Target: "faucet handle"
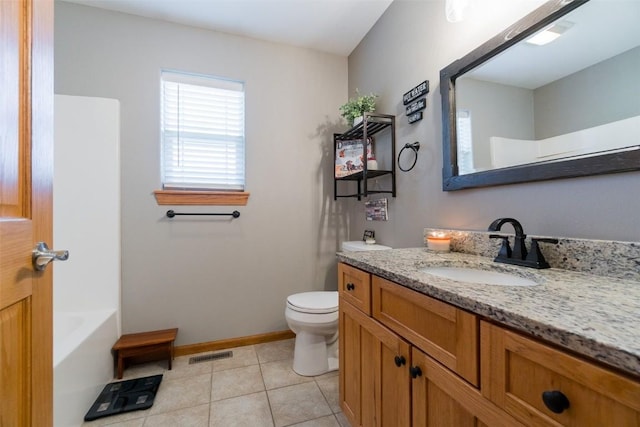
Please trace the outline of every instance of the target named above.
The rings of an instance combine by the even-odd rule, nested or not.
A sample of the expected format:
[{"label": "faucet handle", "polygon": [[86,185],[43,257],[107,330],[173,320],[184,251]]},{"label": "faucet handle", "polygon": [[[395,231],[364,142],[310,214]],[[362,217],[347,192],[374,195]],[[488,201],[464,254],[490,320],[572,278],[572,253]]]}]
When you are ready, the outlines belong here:
[{"label": "faucet handle", "polygon": [[510,246],[508,236],[497,234],[490,234],[489,237],[493,239],[503,239],[501,247],[496,259],[501,258],[511,258],[512,254],[512,250]]},{"label": "faucet handle", "polygon": [[526,261],[530,262],[535,264],[536,268],[550,268],[550,266],[544,257],[540,249],[538,244],[539,242],[546,243],[552,243],[557,244],[559,239],[551,238],[535,238],[531,237],[531,249],[526,258]]}]

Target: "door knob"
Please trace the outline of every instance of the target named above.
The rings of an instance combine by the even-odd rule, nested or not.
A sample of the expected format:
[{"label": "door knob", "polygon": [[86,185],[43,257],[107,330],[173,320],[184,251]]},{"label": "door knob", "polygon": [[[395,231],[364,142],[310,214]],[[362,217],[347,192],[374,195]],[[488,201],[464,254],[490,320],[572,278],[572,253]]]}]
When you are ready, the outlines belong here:
[{"label": "door knob", "polygon": [[69,259],[69,253],[67,250],[57,251],[50,250],[45,242],[38,242],[32,253],[32,262],[35,270],[40,271],[44,271],[47,265],[51,262],[55,260],[63,261]]},{"label": "door knob", "polygon": [[401,366],[406,364],[406,360],[404,356],[398,355],[396,355],[394,359],[394,361],[397,367],[401,367]]}]

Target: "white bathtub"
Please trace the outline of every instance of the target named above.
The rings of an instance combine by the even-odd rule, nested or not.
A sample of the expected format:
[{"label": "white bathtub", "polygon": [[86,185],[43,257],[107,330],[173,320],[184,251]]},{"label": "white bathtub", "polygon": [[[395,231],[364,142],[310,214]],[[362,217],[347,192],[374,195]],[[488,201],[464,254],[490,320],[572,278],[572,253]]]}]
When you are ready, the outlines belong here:
[{"label": "white bathtub", "polygon": [[84,416],[106,383],[113,379],[113,358],[110,350],[118,337],[117,313],[115,309],[87,312],[54,312],[54,350],[53,354],[54,370],[54,427],[76,427],[82,425]]}]

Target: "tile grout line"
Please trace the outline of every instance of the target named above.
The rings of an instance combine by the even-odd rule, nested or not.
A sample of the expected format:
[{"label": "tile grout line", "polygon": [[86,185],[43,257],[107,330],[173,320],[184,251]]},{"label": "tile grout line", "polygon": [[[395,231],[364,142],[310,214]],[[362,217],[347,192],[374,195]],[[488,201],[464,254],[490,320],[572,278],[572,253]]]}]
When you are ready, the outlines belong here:
[{"label": "tile grout line", "polygon": [[332,415],[335,417],[335,414],[327,397],[325,393],[315,377],[314,376],[314,381],[316,384],[316,385],[321,393],[330,410]]},{"label": "tile grout line", "polygon": [[211,419],[213,407],[212,405],[213,393],[213,360],[210,367],[210,382],[209,393],[210,393],[208,406],[207,419],[207,427],[211,426]]},{"label": "tile grout line", "polygon": [[256,355],[258,358],[260,373],[264,388],[265,388],[265,393],[267,400],[269,408],[269,411],[271,415],[272,425],[275,427],[276,425],[275,419],[269,395],[264,378],[264,376],[262,368],[262,364],[260,361],[259,357],[256,351]]}]

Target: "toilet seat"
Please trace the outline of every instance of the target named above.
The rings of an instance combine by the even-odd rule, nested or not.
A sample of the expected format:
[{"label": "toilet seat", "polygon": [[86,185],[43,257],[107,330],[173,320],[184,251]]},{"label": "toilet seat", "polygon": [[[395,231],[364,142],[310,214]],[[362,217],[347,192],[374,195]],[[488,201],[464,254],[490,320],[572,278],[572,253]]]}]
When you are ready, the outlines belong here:
[{"label": "toilet seat", "polygon": [[304,313],[321,314],[332,313],[338,311],[338,292],[334,291],[320,291],[316,292],[307,292],[290,295],[287,299],[287,307],[295,311]]}]

